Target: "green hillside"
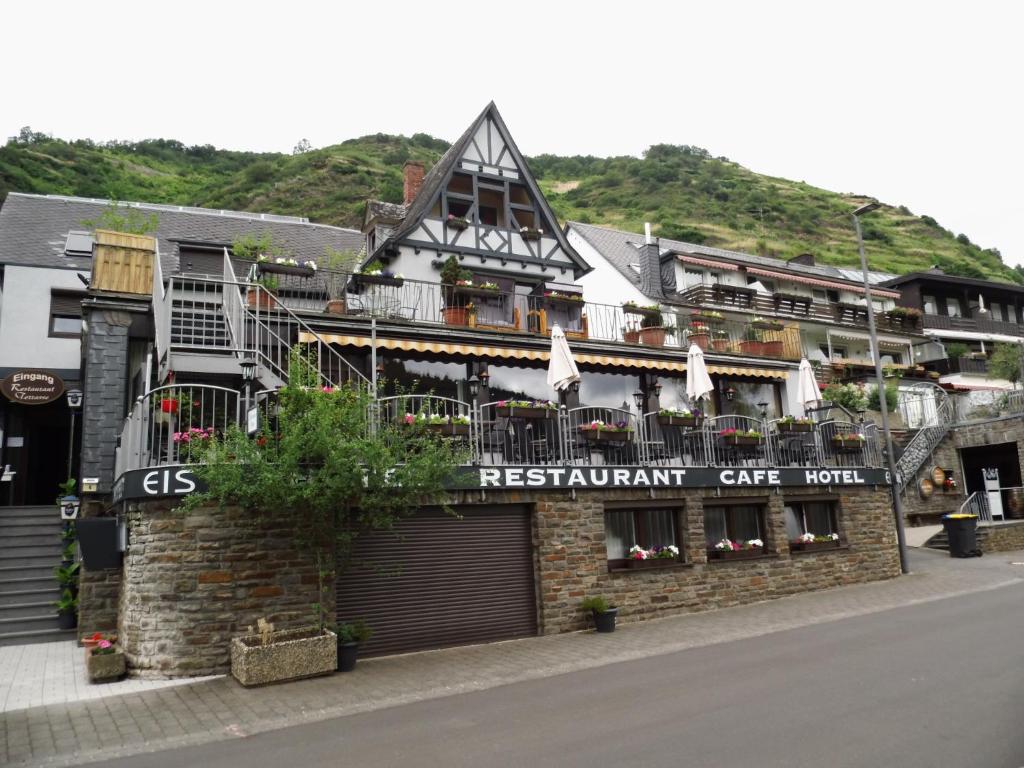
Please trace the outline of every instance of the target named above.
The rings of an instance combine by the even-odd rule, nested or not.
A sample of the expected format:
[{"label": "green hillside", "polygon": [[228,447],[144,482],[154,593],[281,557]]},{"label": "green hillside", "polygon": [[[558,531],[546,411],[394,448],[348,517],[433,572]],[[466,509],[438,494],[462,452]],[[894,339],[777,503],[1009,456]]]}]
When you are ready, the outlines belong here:
[{"label": "green hillside", "polygon": [[[423,133],[408,137],[379,134],[296,154],[235,152],[165,140],[96,143],[89,141],[64,142],[26,129],[0,149],[0,198],[11,190],[227,208],[307,216],[314,221],[359,228],[363,204],[368,197],[401,202],[401,167],[407,159],[421,160],[429,167],[448,145]],[[803,183],[761,175],[693,146],[655,145],[642,158],[540,155],[529,161],[558,217],[640,231],[645,221],[654,222],[658,235],[783,258],[811,251],[822,263],[857,265],[856,245],[848,213],[868,197],[830,192]],[[904,207],[887,205],[863,220],[871,268],[903,274],[937,264],[950,274],[1024,283],[1024,270],[1004,265],[997,250],[978,248],[966,235],[951,233],[927,215],[916,215]]]}]

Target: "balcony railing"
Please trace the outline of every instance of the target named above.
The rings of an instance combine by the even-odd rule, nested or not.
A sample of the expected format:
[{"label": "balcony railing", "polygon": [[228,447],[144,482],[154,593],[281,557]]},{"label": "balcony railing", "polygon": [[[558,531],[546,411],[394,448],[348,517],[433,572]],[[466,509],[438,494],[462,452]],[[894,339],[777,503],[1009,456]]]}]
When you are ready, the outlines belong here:
[{"label": "balcony railing", "polygon": [[988,333],[996,333],[1020,336],[1024,336],[1024,326],[1012,322],[1008,322],[979,317],[975,318],[963,317],[955,317],[932,314],[924,314],[923,319],[923,327],[944,330],[953,330]]},{"label": "balcony railing", "polygon": [[926,364],[927,368],[943,375],[959,373],[988,376],[988,360],[984,358],[960,357],[932,361]]},{"label": "balcony railing", "polygon": [[[464,443],[471,464],[486,466],[542,465],[591,466],[741,467],[882,467],[879,437],[874,425],[831,420],[796,427],[781,421],[733,415],[689,418],[652,413],[640,416],[626,409],[594,406],[552,408],[541,404],[522,408],[504,401],[479,404],[431,395],[408,394],[375,399],[373,417],[387,423],[420,422],[440,437]],[[241,426],[243,396],[232,390],[206,385],[172,385],[154,389],[138,400],[125,422],[117,449],[116,476],[128,470],[190,463],[195,445],[225,431],[231,425]],[[266,410],[264,423],[273,424],[271,398],[253,398]]]}]

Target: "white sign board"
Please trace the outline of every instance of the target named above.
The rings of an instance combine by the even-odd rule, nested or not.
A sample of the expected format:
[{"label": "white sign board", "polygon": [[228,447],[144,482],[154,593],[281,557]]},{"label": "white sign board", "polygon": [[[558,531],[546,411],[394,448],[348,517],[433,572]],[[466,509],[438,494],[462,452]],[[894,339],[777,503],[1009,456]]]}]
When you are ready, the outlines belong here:
[{"label": "white sign board", "polygon": [[983,468],[984,487],[986,492],[991,519],[1005,519],[1002,503],[999,474],[998,468]]},{"label": "white sign board", "polygon": [[247,410],[247,433],[250,437],[255,435],[259,430],[259,411],[258,406],[253,406]]}]

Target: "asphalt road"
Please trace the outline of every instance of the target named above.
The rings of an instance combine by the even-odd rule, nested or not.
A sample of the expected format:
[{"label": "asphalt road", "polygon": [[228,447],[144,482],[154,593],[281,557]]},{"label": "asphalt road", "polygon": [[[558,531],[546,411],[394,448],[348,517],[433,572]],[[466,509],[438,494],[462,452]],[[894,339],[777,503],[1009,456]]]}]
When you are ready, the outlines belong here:
[{"label": "asphalt road", "polygon": [[803,766],[819,768],[858,766],[1017,768],[1024,765],[1024,584],[874,614],[482,691],[264,733],[240,739],[105,762],[103,766],[237,768],[324,766],[588,766]]}]

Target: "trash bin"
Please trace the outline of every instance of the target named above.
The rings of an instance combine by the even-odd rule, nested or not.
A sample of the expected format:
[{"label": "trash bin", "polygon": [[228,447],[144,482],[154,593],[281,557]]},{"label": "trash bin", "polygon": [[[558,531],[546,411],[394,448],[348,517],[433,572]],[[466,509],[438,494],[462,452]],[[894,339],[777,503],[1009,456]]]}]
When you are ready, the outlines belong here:
[{"label": "trash bin", "polygon": [[981,556],[982,552],[977,543],[976,528],[978,519],[976,515],[964,514],[950,514],[943,517],[943,523],[948,539],[950,556],[964,558],[968,557]]}]

